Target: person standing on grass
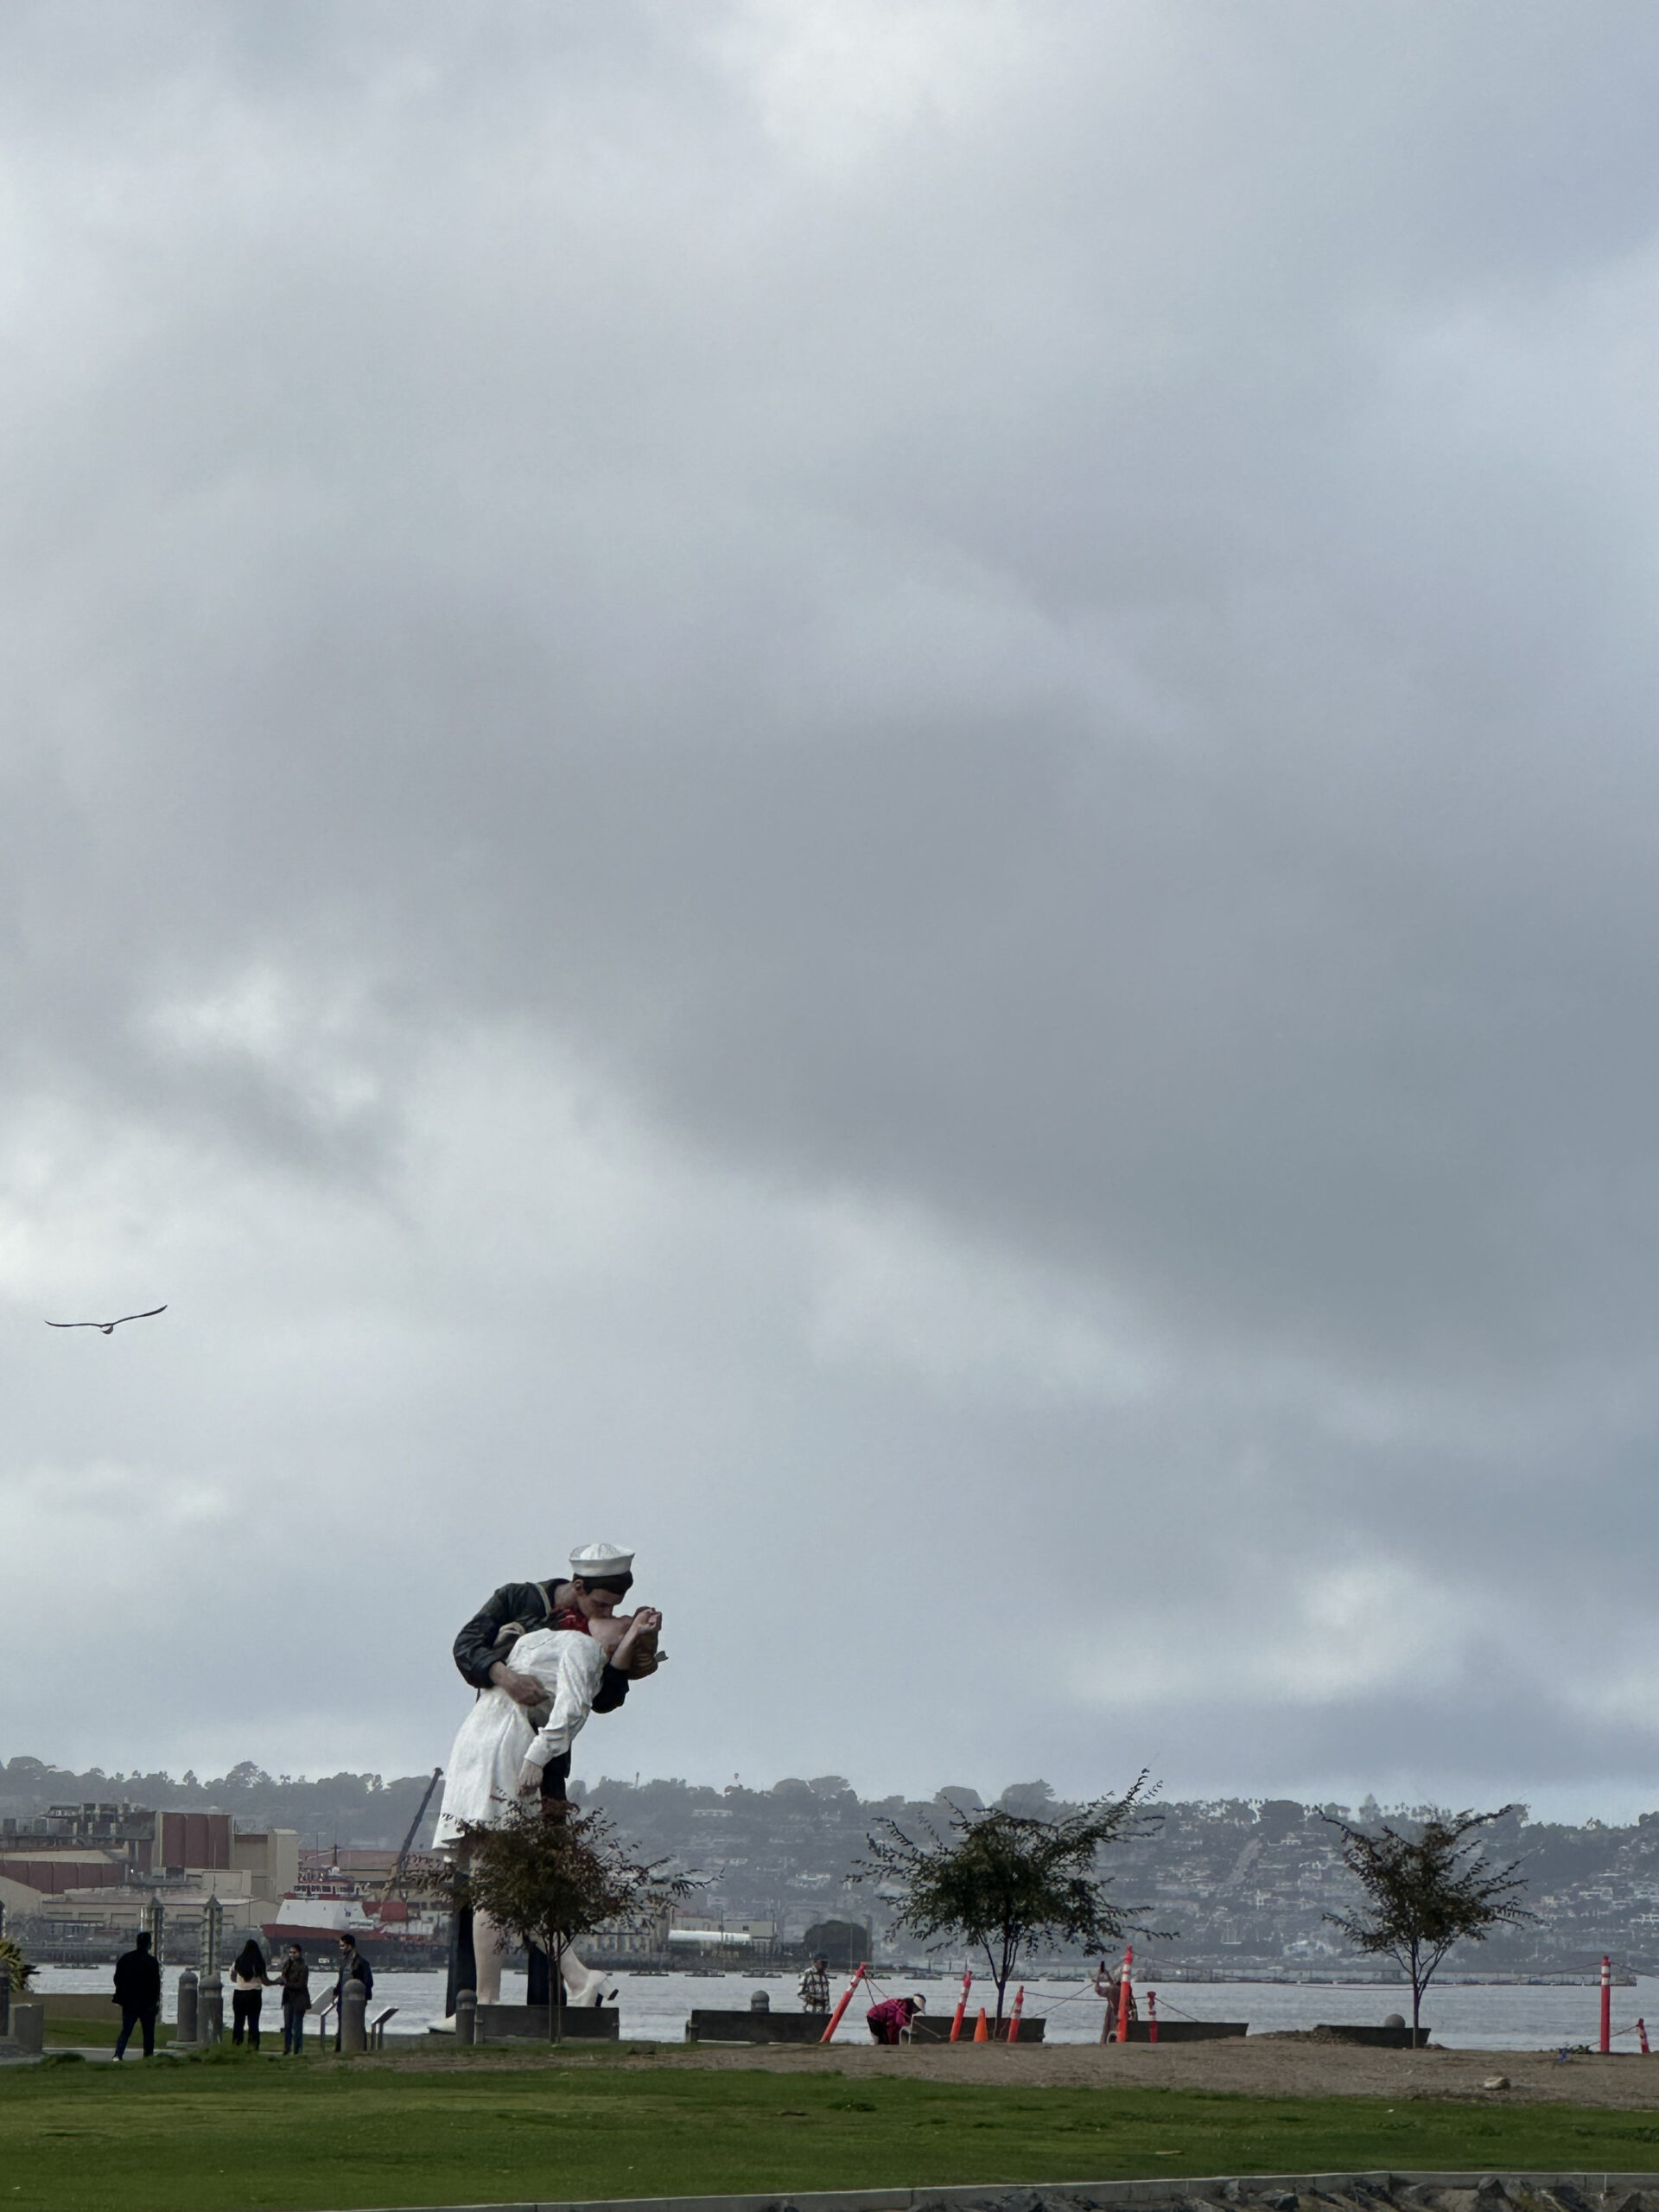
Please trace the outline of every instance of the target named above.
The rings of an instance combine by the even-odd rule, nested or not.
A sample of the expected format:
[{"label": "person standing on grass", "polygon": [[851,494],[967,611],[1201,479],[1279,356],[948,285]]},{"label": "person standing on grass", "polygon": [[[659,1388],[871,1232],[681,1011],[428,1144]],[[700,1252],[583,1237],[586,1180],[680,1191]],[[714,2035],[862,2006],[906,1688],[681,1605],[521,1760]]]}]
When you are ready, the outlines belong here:
[{"label": "person standing on grass", "polygon": [[233,2021],[232,2043],[240,2046],[246,2033],[248,2042],[256,2052],[259,2047],[259,2027],[264,1988],[271,1985],[265,1958],[257,1942],[250,1936],[231,1967]]},{"label": "person standing on grass", "polygon": [[283,2055],[301,2055],[302,2050],[304,2022],[310,2001],[308,1970],[298,1943],[289,1943],[278,1971],[283,2018]]},{"label": "person standing on grass", "polygon": [[339,1938],[340,1951],[340,1966],[335,1986],[336,2005],[335,2050],[340,2050],[345,1994],[349,1983],[355,1980],[362,1985],[365,2005],[372,1994],[373,1975],[370,1964],[356,1948],[354,1939],[349,1933],[342,1933]]},{"label": "person standing on grass", "polygon": [[917,1995],[892,1998],[870,2007],[867,2013],[867,2020],[872,2037],[878,2043],[893,2044],[899,2042],[904,2032],[909,2029],[914,2016],[925,2011],[925,1999]]},{"label": "person standing on grass", "polygon": [[146,2058],[153,2055],[156,2025],[161,2003],[162,1979],[160,1965],[151,1953],[151,1935],[145,1929],[136,1934],[134,1949],[121,1955],[115,1965],[113,2001],[121,2009],[122,2024],[115,2050],[115,2059],[121,2062],[135,2024],[142,2026],[143,2052]]}]

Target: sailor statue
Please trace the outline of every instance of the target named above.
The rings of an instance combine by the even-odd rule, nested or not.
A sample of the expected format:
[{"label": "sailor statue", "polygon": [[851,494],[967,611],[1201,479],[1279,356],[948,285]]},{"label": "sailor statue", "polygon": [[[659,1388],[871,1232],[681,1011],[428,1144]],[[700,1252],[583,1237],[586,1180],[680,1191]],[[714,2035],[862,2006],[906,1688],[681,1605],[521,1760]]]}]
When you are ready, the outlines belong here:
[{"label": "sailor statue", "polygon": [[[572,1552],[569,1578],[503,1585],[461,1629],[453,1644],[456,1668],[480,1694],[452,1749],[435,1839],[439,1849],[454,1849],[462,1824],[495,1825],[514,1802],[538,1796],[545,1808],[564,1801],[574,1738],[591,1713],[613,1712],[624,1702],[631,1684],[657,1671],[661,1615],[651,1607],[619,1616],[617,1607],[632,1586],[633,1554],[609,1544],[593,1544]],[[458,1907],[452,1922],[446,2013],[453,2017],[457,1991],[471,1986],[480,2005],[499,2002],[505,1936],[486,1916]],[[598,2004],[605,1993],[605,1976],[588,1969],[568,1948],[560,1964],[568,2002]],[[549,1961],[533,1946],[529,1955],[528,2002],[534,2006],[551,2002]]]}]

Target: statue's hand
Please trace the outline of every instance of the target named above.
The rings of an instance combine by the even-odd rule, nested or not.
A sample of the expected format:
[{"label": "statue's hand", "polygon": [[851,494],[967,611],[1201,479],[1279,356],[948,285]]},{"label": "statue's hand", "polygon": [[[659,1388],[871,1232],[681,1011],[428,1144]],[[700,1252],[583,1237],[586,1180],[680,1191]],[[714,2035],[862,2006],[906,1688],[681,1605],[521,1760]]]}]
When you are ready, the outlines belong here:
[{"label": "statue's hand", "polygon": [[522,1798],[539,1796],[541,1793],[544,1770],[534,1762],[527,1760],[522,1764],[518,1778],[518,1795]]},{"label": "statue's hand", "polygon": [[522,1706],[532,1707],[545,1700],[546,1690],[535,1675],[519,1673],[498,1662],[491,1669],[491,1681]]},{"label": "statue's hand", "polygon": [[656,1646],[662,1617],[655,1608],[642,1607],[629,1618],[624,1632],[609,1654],[609,1664],[620,1672],[637,1680],[655,1671],[658,1662]]}]

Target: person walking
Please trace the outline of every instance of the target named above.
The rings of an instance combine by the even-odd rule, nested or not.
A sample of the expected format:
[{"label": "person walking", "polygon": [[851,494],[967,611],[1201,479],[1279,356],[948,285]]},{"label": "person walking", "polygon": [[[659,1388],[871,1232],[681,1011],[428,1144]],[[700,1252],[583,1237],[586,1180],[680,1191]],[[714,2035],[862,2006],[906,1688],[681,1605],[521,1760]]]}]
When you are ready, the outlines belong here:
[{"label": "person walking", "polygon": [[830,1980],[827,1955],[820,1954],[816,1955],[801,1977],[798,1993],[804,2010],[811,2012],[827,2012],[831,2009]]},{"label": "person walking", "polygon": [[365,2006],[372,1993],[373,1976],[370,1964],[356,1948],[354,1939],[348,1932],[340,1936],[340,1964],[335,1986],[336,2005],[335,2050],[340,2050],[345,1994],[348,1982],[356,1981],[362,1985]]},{"label": "person walking", "polygon": [[136,1934],[134,1949],[120,1955],[115,1966],[112,2002],[121,2009],[122,2024],[115,2049],[115,2060],[122,2061],[135,2024],[142,2027],[143,2054],[147,2058],[154,2054],[155,2030],[161,2002],[162,1980],[160,1964],[151,1954],[151,1935],[145,1929]]},{"label": "person walking", "polygon": [[280,1966],[277,1978],[281,1991],[283,2056],[302,2054],[304,2023],[310,2001],[308,1969],[299,1944],[289,1943]]},{"label": "person walking", "polygon": [[231,1968],[233,2022],[232,2043],[242,2045],[245,2033],[251,2047],[256,2051],[259,2049],[261,2016],[264,1988],[272,1986],[265,1959],[257,1941],[250,1936]]}]

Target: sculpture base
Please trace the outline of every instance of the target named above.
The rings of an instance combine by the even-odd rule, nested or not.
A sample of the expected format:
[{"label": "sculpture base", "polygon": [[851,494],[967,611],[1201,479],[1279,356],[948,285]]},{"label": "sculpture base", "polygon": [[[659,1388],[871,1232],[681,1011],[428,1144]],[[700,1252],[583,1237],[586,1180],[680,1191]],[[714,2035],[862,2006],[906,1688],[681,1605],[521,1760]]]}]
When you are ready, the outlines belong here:
[{"label": "sculpture base", "polygon": [[684,2029],[686,2042],[811,2044],[820,2043],[831,2016],[827,2012],[798,2012],[742,2010],[693,2009]]},{"label": "sculpture base", "polygon": [[[1399,2027],[1324,2024],[1315,2029],[1316,2034],[1348,2044],[1374,2048],[1408,2049],[1414,2047],[1412,2029],[1408,2026]],[[1427,2045],[1431,2031],[1426,2024],[1418,2031],[1420,2045]]]},{"label": "sculpture base", "polygon": [[[476,2038],[480,2041],[514,2038],[549,2040],[551,2035],[550,2008],[544,2005],[480,2004],[476,2009]],[[617,2006],[601,2006],[567,2007],[563,2010],[562,2034],[563,2040],[617,2040],[620,2025]]]}]

